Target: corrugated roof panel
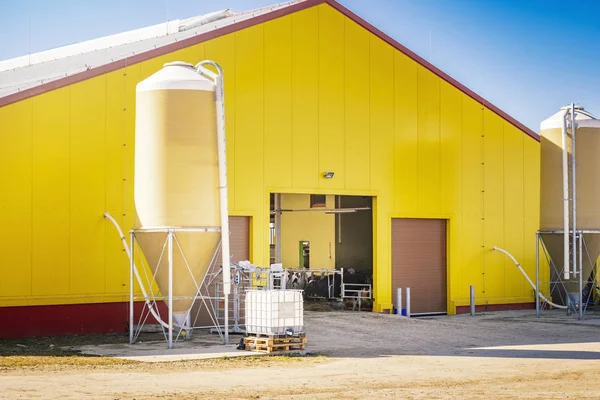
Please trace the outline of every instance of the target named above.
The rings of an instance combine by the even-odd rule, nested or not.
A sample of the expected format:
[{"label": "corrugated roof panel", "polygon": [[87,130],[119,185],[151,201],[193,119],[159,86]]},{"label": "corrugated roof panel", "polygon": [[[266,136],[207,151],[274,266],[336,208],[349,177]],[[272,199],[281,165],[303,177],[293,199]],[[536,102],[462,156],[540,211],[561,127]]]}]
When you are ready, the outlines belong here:
[{"label": "corrugated roof panel", "polygon": [[[133,30],[121,37],[125,42],[119,45],[106,47],[106,42],[101,46],[99,39],[79,44],[79,48],[88,50],[79,54],[65,56],[64,48],[55,49],[55,59],[6,70],[0,72],[0,98],[56,80],[127,58],[205,33],[279,9],[301,2],[303,0],[298,0],[234,14],[227,10],[179,21],[177,30],[172,34],[155,37],[147,37],[149,30],[145,28],[141,28],[140,39],[136,41],[130,40],[136,36]],[[14,60],[21,60],[25,57],[5,61],[5,66]],[[112,44],[118,35],[111,35]],[[52,51],[43,52],[46,58]],[[158,25],[150,27],[153,33]],[[99,45],[94,46],[91,42]],[[72,52],[72,46],[65,46],[71,48]]]}]

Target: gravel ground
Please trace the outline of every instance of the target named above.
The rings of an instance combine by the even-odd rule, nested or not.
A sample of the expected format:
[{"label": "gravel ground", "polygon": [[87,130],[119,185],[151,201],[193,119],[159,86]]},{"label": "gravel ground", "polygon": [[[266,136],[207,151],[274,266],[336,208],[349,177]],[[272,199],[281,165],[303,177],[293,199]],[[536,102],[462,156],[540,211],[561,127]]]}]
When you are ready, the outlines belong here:
[{"label": "gravel ground", "polygon": [[535,320],[531,311],[488,314],[474,317],[463,316],[408,319],[395,316],[354,312],[305,312],[305,320],[309,351],[322,355],[317,357],[268,357],[152,364],[129,363],[125,365],[71,366],[47,364],[42,367],[6,367],[0,371],[0,399],[38,398],[53,399],[173,399],[228,398],[348,399],[381,398],[431,399],[522,399],[582,398],[597,399],[597,372],[600,367],[600,326],[592,324],[563,323],[558,320]]}]

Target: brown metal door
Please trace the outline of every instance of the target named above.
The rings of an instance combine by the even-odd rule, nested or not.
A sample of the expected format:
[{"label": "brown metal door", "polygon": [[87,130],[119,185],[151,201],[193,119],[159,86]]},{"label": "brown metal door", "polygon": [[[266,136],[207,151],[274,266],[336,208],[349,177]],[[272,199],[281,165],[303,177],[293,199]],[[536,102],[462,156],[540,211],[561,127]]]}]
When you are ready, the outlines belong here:
[{"label": "brown metal door", "polygon": [[446,254],[446,221],[438,219],[392,219],[392,290],[394,304],[396,300],[397,287],[403,288],[402,299],[405,307],[405,288],[409,287],[411,295],[411,313],[430,313],[447,311],[447,277]]},{"label": "brown metal door", "polygon": [[[231,261],[236,263],[240,261],[249,260],[249,217],[231,216],[229,218],[229,225],[230,233],[229,237],[230,243],[230,251]],[[221,251],[217,255],[217,264],[221,264]]]},{"label": "brown metal door", "polygon": [[[249,260],[249,217],[229,216],[230,242],[230,253],[232,262],[236,262]],[[204,305],[201,300],[196,300],[191,313],[192,320],[195,326],[211,326],[213,323]],[[219,250],[215,261],[218,266],[222,265],[221,258],[221,251]],[[243,316],[244,305],[243,298],[239,310]],[[209,290],[214,297],[215,286],[212,284]],[[230,307],[230,316],[233,317],[233,311]],[[219,276],[218,282],[223,282]],[[215,300],[210,301],[214,303]]]}]

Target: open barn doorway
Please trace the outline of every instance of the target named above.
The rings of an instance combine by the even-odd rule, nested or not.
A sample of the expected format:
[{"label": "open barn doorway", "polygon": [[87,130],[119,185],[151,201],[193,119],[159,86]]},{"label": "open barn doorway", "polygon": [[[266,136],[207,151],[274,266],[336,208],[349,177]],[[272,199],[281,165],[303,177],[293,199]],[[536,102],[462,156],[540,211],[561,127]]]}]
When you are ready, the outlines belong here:
[{"label": "open barn doorway", "polygon": [[314,194],[272,193],[270,204],[270,238],[271,264],[280,264],[289,273],[288,287],[304,290],[305,299],[348,300],[356,307],[356,297],[363,309],[370,309],[372,293],[373,249],[372,198],[368,196],[349,196]]}]

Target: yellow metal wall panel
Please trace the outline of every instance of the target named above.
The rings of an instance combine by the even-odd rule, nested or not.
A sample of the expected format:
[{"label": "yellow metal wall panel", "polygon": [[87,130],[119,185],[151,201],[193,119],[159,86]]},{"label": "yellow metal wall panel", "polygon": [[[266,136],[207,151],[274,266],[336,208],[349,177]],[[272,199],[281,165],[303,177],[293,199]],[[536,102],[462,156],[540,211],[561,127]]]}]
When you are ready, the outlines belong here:
[{"label": "yellow metal wall panel", "polygon": [[395,210],[398,215],[417,215],[418,196],[416,195],[418,190],[417,180],[418,162],[418,136],[417,119],[418,67],[417,63],[398,51],[394,51],[394,116],[395,194],[394,198]]},{"label": "yellow metal wall panel", "polygon": [[234,106],[235,102],[235,35],[227,35],[208,41],[205,45],[205,55],[206,59],[217,60],[223,69],[224,73],[225,119],[227,158],[228,194],[229,205],[232,210],[236,209],[235,206],[235,185],[232,183],[235,182],[235,110]]},{"label": "yellow metal wall panel", "polygon": [[[126,96],[124,84],[125,68],[110,73],[105,76],[106,92],[106,138],[105,161],[105,183],[106,187],[105,204],[105,209],[116,219],[123,229],[125,229],[125,220],[123,215],[125,187],[125,166],[127,153],[125,116]],[[106,293],[124,293],[127,288],[129,280],[129,265],[128,260],[115,228],[106,222],[102,221],[105,226],[105,248],[106,266],[105,281]]]},{"label": "yellow metal wall panel", "polygon": [[235,165],[235,208],[255,211],[251,234],[254,239],[252,243],[253,262],[262,263],[269,250],[267,243],[256,238],[266,238],[266,224],[268,220],[265,204],[268,200],[264,186],[264,56],[264,25],[258,25],[235,33],[235,86],[236,94],[234,100],[235,116],[235,145],[234,152],[236,160]]},{"label": "yellow metal wall panel", "polygon": [[440,84],[440,144],[442,151],[440,151],[440,179],[441,201],[441,215],[455,216],[460,212],[461,196],[461,184],[462,180],[461,167],[462,154],[461,150],[462,116],[461,110],[462,98],[460,93],[447,82],[442,81]]},{"label": "yellow metal wall panel", "polygon": [[504,265],[505,260],[503,255],[492,251],[494,246],[504,247],[504,143],[503,122],[501,118],[486,108],[483,113],[484,148],[483,188],[484,194],[483,198],[484,232],[484,286],[486,293],[486,297],[504,297],[504,290],[505,272]]},{"label": "yellow metal wall panel", "polygon": [[462,150],[461,221],[461,263],[454,266],[453,273],[462,278],[462,284],[458,293],[453,293],[456,298],[468,299],[470,284],[475,286],[478,297],[484,294],[482,253],[483,237],[483,196],[482,192],[483,184],[482,164],[483,160],[482,145],[483,124],[481,105],[465,95],[461,95],[462,99],[462,133],[461,138]]},{"label": "yellow metal wall panel", "polygon": [[105,293],[105,234],[106,224],[102,216],[106,208],[106,169],[105,165],[106,141],[105,131],[106,111],[106,76],[100,76],[70,87],[70,124],[69,175],[70,188],[69,199],[70,221],[70,260],[69,279],[70,294],[98,294]]},{"label": "yellow metal wall panel", "polygon": [[202,43],[196,44],[192,46],[181,49],[171,53],[167,54],[167,59],[165,62],[185,60],[195,66],[201,61],[208,59],[206,55],[206,44],[217,40],[213,40],[206,43]]},{"label": "yellow metal wall panel", "polygon": [[131,229],[134,224],[135,209],[134,204],[134,171],[135,137],[135,101],[136,87],[137,83],[144,79],[141,75],[141,64],[140,64],[125,67],[124,81],[122,82],[125,92],[125,105],[124,109],[125,129],[124,142],[126,150],[124,164],[125,185],[124,186],[124,204],[125,226],[127,230]]},{"label": "yellow metal wall panel", "polygon": [[440,90],[440,142],[443,150],[440,155],[441,169],[441,211],[443,215],[447,216],[451,219],[447,224],[447,266],[448,292],[460,292],[462,282],[459,275],[451,272],[455,268],[460,272],[461,260],[461,246],[457,245],[461,243],[461,205],[462,193],[461,189],[462,175],[462,95],[446,82],[441,81]]},{"label": "yellow metal wall panel", "polygon": [[33,204],[32,217],[32,296],[55,295],[68,295],[70,280],[70,216],[71,212],[70,199],[70,86],[33,98],[33,187],[32,200]]},{"label": "yellow metal wall panel", "polygon": [[369,59],[369,47],[370,34],[353,21],[346,19],[344,27],[345,31],[344,46],[345,81],[344,90],[345,101],[344,106],[345,111],[344,144],[345,188],[350,190],[370,187],[370,153],[364,150],[369,148],[370,128],[369,124],[370,106],[369,102],[370,96],[370,65],[364,61]]},{"label": "yellow metal wall panel", "polygon": [[319,174],[329,170],[335,172],[335,179],[319,179],[319,188],[328,190],[343,189],[345,180],[344,161],[344,119],[345,115],[344,82],[345,67],[344,58],[344,16],[329,6],[323,4],[319,9],[319,50],[318,73],[319,95],[318,101],[319,107]]},{"label": "yellow metal wall panel", "polygon": [[[529,139],[516,128],[507,122],[503,120],[504,134],[504,246],[517,260],[524,262],[524,248],[534,246],[533,240],[527,243],[524,236],[524,155],[523,142]],[[526,291],[528,285],[519,271],[510,259],[504,258],[505,281],[503,283],[505,290],[505,297],[514,298],[522,296]]]},{"label": "yellow metal wall panel", "polygon": [[418,93],[417,97],[418,135],[417,153],[418,161],[417,183],[418,209],[419,215],[441,215],[440,180],[440,79],[424,67],[418,66]]},{"label": "yellow metal wall panel", "polygon": [[319,84],[316,72],[319,61],[319,7],[314,7],[292,15],[292,46],[291,50],[292,66],[292,187],[306,189],[319,187],[319,101]]},{"label": "yellow metal wall panel", "polygon": [[[539,210],[540,194],[540,143],[525,138],[523,145],[524,153],[524,182],[523,186],[524,190],[524,248],[528,250],[524,253],[522,265],[524,269],[530,277],[535,277],[535,252],[536,232],[539,228],[540,208]],[[546,268],[540,268],[540,281],[549,281],[549,269],[546,264]],[[530,287],[525,286],[525,293],[531,295]],[[542,252],[540,252],[540,259],[545,259]]]},{"label": "yellow metal wall panel", "polygon": [[32,262],[31,258],[32,244],[32,100],[27,100],[10,107],[0,108],[0,160],[2,172],[0,178],[0,219],[4,227],[0,232],[0,251],[2,258],[0,265],[0,297],[22,297],[31,295]]},{"label": "yellow metal wall panel", "polygon": [[264,23],[264,52],[265,56],[264,75],[264,122],[265,180],[270,187],[287,188],[291,187],[291,176],[292,166],[291,162],[292,148],[291,113],[291,92],[292,88],[291,71],[292,67],[291,60],[291,28],[292,22],[291,17],[285,17]]},{"label": "yellow metal wall panel", "polygon": [[391,268],[387,267],[391,264],[391,217],[394,201],[394,87],[390,83],[394,78],[394,64],[393,49],[379,38],[371,36],[370,41],[370,67],[370,104],[369,108],[370,128],[370,185],[372,190],[376,190],[379,194],[377,199],[378,211],[374,216],[380,228],[375,243],[378,256],[377,261],[374,265],[374,282],[378,289],[376,297],[379,304],[391,304],[391,290],[382,290],[382,288],[391,288]]},{"label": "yellow metal wall panel", "polygon": [[393,61],[393,51],[391,47],[380,39],[372,36],[370,42],[370,114],[370,168],[370,177],[371,189],[380,191],[387,195],[384,201],[393,205],[394,187],[394,151],[393,147],[394,141],[394,87],[388,83],[393,81],[394,74]]}]

